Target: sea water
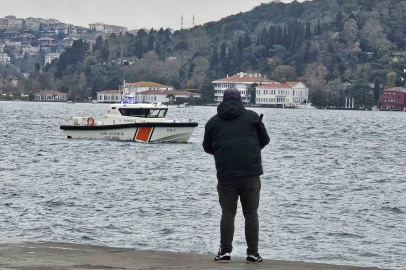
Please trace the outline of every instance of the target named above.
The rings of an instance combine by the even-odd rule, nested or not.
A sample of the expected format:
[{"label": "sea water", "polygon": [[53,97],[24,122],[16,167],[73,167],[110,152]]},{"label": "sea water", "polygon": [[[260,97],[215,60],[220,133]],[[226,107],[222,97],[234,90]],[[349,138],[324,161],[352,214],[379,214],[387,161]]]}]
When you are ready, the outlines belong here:
[{"label": "sea water", "polygon": [[[0,237],[13,237],[140,249],[215,254],[219,246],[219,224],[221,215],[216,188],[216,174],[213,157],[204,152],[201,145],[204,133],[204,125],[216,112],[216,107],[170,108],[167,119],[191,120],[199,123],[188,144],[152,144],[106,140],[67,139],[59,128],[60,121],[69,116],[93,116],[99,119],[103,118],[108,105],[98,104],[36,103],[32,102],[0,102]],[[259,212],[260,220],[260,254],[266,259],[272,259],[402,269],[406,268],[406,178],[405,174],[406,146],[406,113],[385,112],[276,109],[254,108],[256,112],[265,114],[263,120],[272,141],[262,152],[264,171]],[[244,220],[239,206],[237,214],[233,256],[245,256]]]}]

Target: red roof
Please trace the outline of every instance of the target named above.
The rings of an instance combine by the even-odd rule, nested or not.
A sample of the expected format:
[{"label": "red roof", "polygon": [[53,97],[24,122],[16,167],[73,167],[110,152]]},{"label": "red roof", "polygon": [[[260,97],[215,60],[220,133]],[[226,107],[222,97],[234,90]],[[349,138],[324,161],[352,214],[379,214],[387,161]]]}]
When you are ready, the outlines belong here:
[{"label": "red roof", "polygon": [[397,87],[395,88],[385,89],[384,92],[397,92],[406,93],[406,88],[401,87]]},{"label": "red roof", "polygon": [[45,90],[47,91],[42,91],[38,93],[35,93],[35,95],[52,95],[65,96],[69,95],[69,94],[61,92],[50,90]]},{"label": "red roof", "polygon": [[131,83],[127,83],[127,85],[131,85],[135,87],[143,87],[160,88],[173,88],[172,86],[168,86],[159,84],[154,82],[141,81],[139,82]]},{"label": "red roof", "polygon": [[98,92],[96,93],[104,93],[119,94],[120,92],[120,90],[107,90]]},{"label": "red roof", "polygon": [[266,85],[261,85],[256,88],[292,88],[288,85],[284,84],[268,84]]},{"label": "red roof", "polygon": [[198,94],[186,91],[180,90],[150,90],[148,91],[141,92],[138,94],[145,95],[145,94],[152,95],[171,95],[169,94],[176,95],[200,95]]},{"label": "red roof", "polygon": [[239,74],[229,77],[221,79],[216,80],[213,82],[245,82],[249,83],[250,82],[257,82],[261,83],[266,82],[273,82],[273,81],[263,77],[258,77],[260,76],[255,77],[254,74],[248,74],[244,73],[242,77],[240,74]]},{"label": "red roof", "polygon": [[301,82],[287,82],[284,84],[291,86],[295,86]]}]

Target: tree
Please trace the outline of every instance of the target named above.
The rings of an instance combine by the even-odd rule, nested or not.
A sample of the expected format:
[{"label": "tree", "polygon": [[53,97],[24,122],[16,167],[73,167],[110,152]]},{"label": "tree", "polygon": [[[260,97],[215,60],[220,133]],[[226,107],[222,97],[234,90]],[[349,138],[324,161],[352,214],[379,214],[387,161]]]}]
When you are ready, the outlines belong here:
[{"label": "tree", "polygon": [[284,65],[280,66],[278,66],[275,70],[275,75],[278,79],[278,81],[283,82],[292,81],[296,81],[298,80],[296,72],[294,68],[290,66]]},{"label": "tree", "polygon": [[360,80],[354,83],[350,88],[349,94],[355,101],[355,106],[359,108],[369,108],[375,105],[376,102],[374,98],[373,92],[369,84],[364,81]]},{"label": "tree", "polygon": [[391,72],[387,74],[387,81],[386,88],[391,88],[395,87],[396,83],[396,72]]},{"label": "tree", "polygon": [[169,94],[165,97],[169,99],[169,101],[174,101],[175,99],[175,95],[171,94]]},{"label": "tree", "polygon": [[227,47],[225,43],[222,43],[221,47],[220,56],[220,61],[223,61],[227,56]]},{"label": "tree", "polygon": [[154,34],[150,33],[148,38],[148,42],[147,51],[149,51],[154,50],[155,38]]},{"label": "tree", "polygon": [[[137,33],[137,38],[140,39],[141,39],[147,36],[148,35],[144,29],[140,29]],[[152,30],[151,32],[153,32]]]},{"label": "tree", "polygon": [[218,56],[218,51],[217,47],[214,47],[212,53],[212,55],[210,59],[210,69],[214,69],[218,65],[219,61]]},{"label": "tree", "polygon": [[379,101],[380,97],[380,82],[378,78],[376,80],[375,78],[374,91],[374,97],[376,101]]},{"label": "tree", "polygon": [[259,85],[256,83],[254,83],[250,85],[247,90],[247,95],[250,96],[250,100],[251,104],[256,104],[256,87]]}]

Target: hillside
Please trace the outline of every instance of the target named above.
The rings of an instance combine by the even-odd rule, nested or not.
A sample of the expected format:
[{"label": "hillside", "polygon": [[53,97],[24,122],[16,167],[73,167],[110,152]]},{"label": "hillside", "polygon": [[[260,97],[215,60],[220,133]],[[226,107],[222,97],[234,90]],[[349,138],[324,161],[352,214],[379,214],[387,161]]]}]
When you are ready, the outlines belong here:
[{"label": "hillside", "polygon": [[[406,75],[403,71],[406,67],[406,56],[404,50],[406,35],[406,1],[394,0],[314,0],[301,3],[296,1],[288,4],[274,2],[261,5],[248,12],[238,14],[191,29],[172,32],[167,29],[146,31],[141,30],[135,35],[128,33],[122,35],[100,36],[91,50],[89,45],[80,41],[74,42],[73,47],[65,51],[58,60],[43,68],[43,73],[35,71],[25,83],[24,92],[43,89],[52,89],[69,92],[73,99],[80,99],[106,89],[117,89],[122,80],[131,81],[148,80],[171,85],[179,89],[199,88],[207,101],[213,98],[213,88],[210,81],[243,71],[248,72],[257,72],[279,81],[303,80],[311,89],[311,100],[319,106],[342,106],[346,96],[355,97],[358,104],[373,106],[378,99],[382,87],[403,86]],[[371,89],[371,84],[376,86]]]}]

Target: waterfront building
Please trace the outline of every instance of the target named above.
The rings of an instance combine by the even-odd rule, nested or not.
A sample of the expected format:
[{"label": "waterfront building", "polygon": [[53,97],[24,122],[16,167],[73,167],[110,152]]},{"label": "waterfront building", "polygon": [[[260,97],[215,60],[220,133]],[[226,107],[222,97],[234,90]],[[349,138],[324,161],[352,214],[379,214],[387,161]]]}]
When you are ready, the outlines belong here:
[{"label": "waterfront building", "polygon": [[0,53],[0,63],[6,64],[10,64],[11,60],[11,59],[8,55],[4,53]]},{"label": "waterfront building", "polygon": [[35,98],[35,100],[40,101],[66,101],[69,95],[66,93],[50,90],[45,90],[47,91],[43,91],[34,94]]},{"label": "waterfront building", "polygon": [[213,81],[214,88],[215,102],[218,103],[222,102],[224,91],[228,88],[235,88],[239,90],[241,94],[242,100],[245,103],[250,103],[251,96],[248,92],[248,88],[255,83],[259,86],[256,87],[256,98],[255,103],[259,105],[281,107],[291,107],[308,101],[309,91],[305,84],[298,82],[291,82],[281,83],[274,81],[255,73],[251,74],[241,72],[233,76]]},{"label": "waterfront building", "polygon": [[149,90],[144,92],[143,92],[138,95],[138,99],[135,99],[140,103],[155,103],[159,102],[166,103],[172,101],[176,101],[177,98],[200,98],[201,96],[202,95],[186,91],[178,90],[169,90],[165,91],[161,90]]},{"label": "waterfront building", "polygon": [[54,59],[58,59],[60,57],[61,53],[48,53],[50,54],[46,54],[45,57],[45,64],[51,64],[51,63]]},{"label": "waterfront building", "polygon": [[260,105],[280,107],[293,107],[297,104],[300,104],[308,101],[308,89],[303,83],[299,82],[287,82],[284,84],[279,83],[275,84],[261,85],[256,88],[256,104]]},{"label": "waterfront building", "polygon": [[293,89],[289,86],[285,84],[268,84],[264,85],[261,85],[256,88],[256,105],[270,105],[278,107],[292,107],[296,104],[293,101]]},{"label": "waterfront building", "polygon": [[103,91],[97,92],[97,102],[100,103],[116,103],[121,101],[122,99],[122,95],[120,90],[107,90]]},{"label": "waterfront building", "polygon": [[126,83],[126,86],[128,91],[128,95],[129,95],[133,96],[136,100],[140,100],[139,99],[138,95],[143,92],[151,90],[155,90],[166,91],[174,90],[172,86],[162,85],[154,82],[140,81],[141,82],[130,83]]},{"label": "waterfront building", "polygon": [[222,102],[223,98],[224,91],[228,88],[235,88],[239,90],[241,94],[242,100],[245,104],[250,102],[250,97],[248,94],[248,89],[251,85],[255,83],[259,85],[263,85],[264,84],[268,85],[273,84],[280,84],[277,82],[273,81],[261,76],[261,74],[253,73],[249,73],[251,74],[241,72],[236,75],[229,77],[213,81],[212,83],[214,87],[215,102],[218,103]]},{"label": "waterfront building", "polygon": [[380,96],[380,109],[383,110],[397,110],[401,111],[406,109],[406,88],[400,87],[395,87],[397,88],[384,89]]}]

